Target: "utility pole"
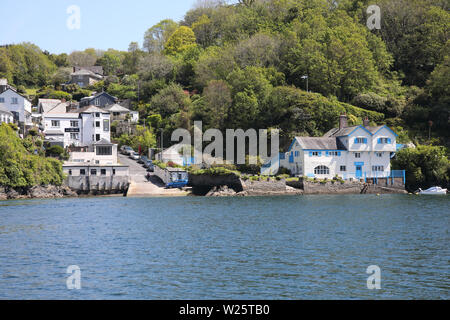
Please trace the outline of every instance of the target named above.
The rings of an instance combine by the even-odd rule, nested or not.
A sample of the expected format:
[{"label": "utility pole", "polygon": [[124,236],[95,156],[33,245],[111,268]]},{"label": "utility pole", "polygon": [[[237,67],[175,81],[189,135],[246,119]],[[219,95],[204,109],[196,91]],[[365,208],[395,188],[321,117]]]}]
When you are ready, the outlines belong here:
[{"label": "utility pole", "polygon": [[428,122],[429,126],[429,144],[431,141],[431,132],[433,124],[433,121],[430,121]]},{"label": "utility pole", "polygon": [[164,144],[164,130],[162,129],[160,129],[161,133],[161,155],[160,159],[161,157],[160,161],[163,162],[163,158]]}]

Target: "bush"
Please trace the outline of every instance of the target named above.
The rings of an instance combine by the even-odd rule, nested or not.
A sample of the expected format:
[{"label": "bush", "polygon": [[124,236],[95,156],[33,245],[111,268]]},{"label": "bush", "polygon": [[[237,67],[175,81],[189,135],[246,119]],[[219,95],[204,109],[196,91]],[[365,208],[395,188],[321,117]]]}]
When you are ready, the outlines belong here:
[{"label": "bush", "polygon": [[0,185],[13,188],[22,187],[28,187],[40,185],[61,185],[63,181],[62,163],[55,159],[41,157],[30,152],[26,149],[24,143],[31,149],[30,140],[26,139],[22,141],[12,129],[8,125],[2,124],[0,127]]},{"label": "bush", "polygon": [[393,163],[393,169],[398,170],[406,170],[406,186],[408,190],[413,191],[417,190],[419,188],[425,189],[434,186],[439,185],[443,187],[448,187],[450,174],[450,161],[448,158],[448,152],[444,147],[419,145],[416,149],[408,148],[399,151]]},{"label": "bush", "polygon": [[46,155],[49,156],[55,157],[59,157],[63,155],[65,151],[64,148],[58,145],[54,145],[46,149]]}]

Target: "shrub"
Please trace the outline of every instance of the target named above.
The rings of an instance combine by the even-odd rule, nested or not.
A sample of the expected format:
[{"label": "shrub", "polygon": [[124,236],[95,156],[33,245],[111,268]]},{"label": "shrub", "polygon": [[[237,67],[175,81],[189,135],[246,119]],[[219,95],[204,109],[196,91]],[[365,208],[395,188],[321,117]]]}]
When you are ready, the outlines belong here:
[{"label": "shrub", "polygon": [[64,148],[58,145],[54,145],[46,149],[46,155],[49,156],[58,157],[64,154]]}]

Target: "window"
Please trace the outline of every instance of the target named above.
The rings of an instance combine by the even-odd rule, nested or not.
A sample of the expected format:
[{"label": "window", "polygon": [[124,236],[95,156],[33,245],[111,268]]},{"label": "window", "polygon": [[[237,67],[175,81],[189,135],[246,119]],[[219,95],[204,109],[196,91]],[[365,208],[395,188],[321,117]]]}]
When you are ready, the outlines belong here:
[{"label": "window", "polygon": [[116,169],[113,169],[112,172],[113,175],[116,175]]},{"label": "window", "polygon": [[[94,101],[94,105],[97,106],[101,105],[100,104],[100,100],[99,99],[95,99]],[[100,117],[99,113],[97,113],[97,117]]]},{"label": "window", "polygon": [[106,175],[106,169],[101,169],[101,175],[104,175],[102,176]]},{"label": "window", "polygon": [[100,118],[100,113],[96,113],[96,115],[94,115],[98,118]]},{"label": "window", "polygon": [[347,170],[346,171],[346,166],[340,166],[340,171],[342,172],[346,172]]},{"label": "window", "polygon": [[341,156],[341,152],[337,151],[329,151],[331,152],[327,152],[327,156]]},{"label": "window", "polygon": [[95,126],[98,128],[100,128],[101,124],[100,121],[96,121]]},{"label": "window", "polygon": [[18,103],[18,98],[14,97],[11,99],[11,103],[14,105],[17,105]]},{"label": "window", "polygon": [[330,173],[330,171],[328,167],[324,166],[319,166],[315,168],[314,173],[317,175],[329,175]]},{"label": "window", "polygon": [[96,149],[96,154],[102,156],[108,156],[112,155],[112,147],[110,146],[98,146]]},{"label": "window", "polygon": [[392,142],[390,138],[379,138],[378,140],[378,144],[391,144]]},{"label": "window", "polygon": [[97,174],[97,170],[95,169],[91,169],[91,175],[96,176]]},{"label": "window", "polygon": [[84,169],[80,169],[80,175],[82,176],[86,175],[86,170]]},{"label": "window", "polygon": [[375,155],[376,153],[376,157],[381,158],[383,157],[383,153],[381,152],[376,152]]},{"label": "window", "polygon": [[70,139],[73,140],[79,140],[79,134],[77,133],[70,133]]},{"label": "window", "polygon": [[109,127],[109,120],[105,119],[103,122],[103,128],[104,132],[109,132],[110,128]]},{"label": "window", "polygon": [[361,138],[355,138],[355,139],[354,143],[357,144],[367,144],[367,138],[363,138],[359,137]]},{"label": "window", "polygon": [[96,134],[96,141],[100,141],[101,137],[100,139],[100,134]]},{"label": "window", "polygon": [[73,128],[78,128],[79,126],[79,125],[78,121],[70,121],[70,126]]},{"label": "window", "polygon": [[355,153],[354,155],[356,156],[354,157],[358,159],[361,158],[361,153]]},{"label": "window", "polygon": [[310,157],[321,157],[322,153],[321,152],[317,152],[317,151],[315,152],[310,152]]},{"label": "window", "polygon": [[69,170],[69,176],[72,176],[72,170]]},{"label": "window", "polygon": [[4,98],[0,98],[0,103],[4,103],[5,101],[5,99]]},{"label": "window", "polygon": [[300,153],[299,151],[295,151],[295,157],[299,157]]},{"label": "window", "polygon": [[113,112],[113,116],[117,117],[121,115],[120,114],[119,112]]},{"label": "window", "polygon": [[373,166],[372,169],[373,172],[384,172],[384,166]]},{"label": "window", "polygon": [[51,122],[51,126],[54,128],[59,128],[60,126],[60,121],[58,120],[52,120]]}]

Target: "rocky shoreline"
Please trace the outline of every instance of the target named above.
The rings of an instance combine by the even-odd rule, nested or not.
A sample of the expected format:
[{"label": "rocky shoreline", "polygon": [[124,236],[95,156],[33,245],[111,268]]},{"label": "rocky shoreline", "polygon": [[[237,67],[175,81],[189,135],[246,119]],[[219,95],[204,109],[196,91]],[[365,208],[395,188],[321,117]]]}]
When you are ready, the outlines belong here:
[{"label": "rocky shoreline", "polygon": [[66,186],[37,186],[26,188],[18,188],[0,187],[0,201],[8,200],[31,199],[54,199],[72,197],[78,197],[78,194]]}]

